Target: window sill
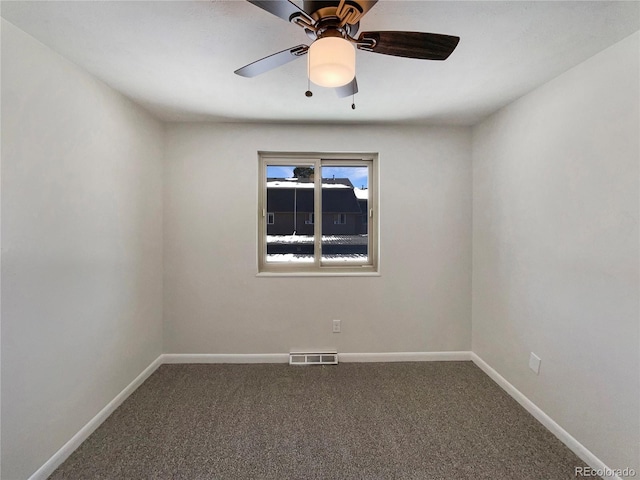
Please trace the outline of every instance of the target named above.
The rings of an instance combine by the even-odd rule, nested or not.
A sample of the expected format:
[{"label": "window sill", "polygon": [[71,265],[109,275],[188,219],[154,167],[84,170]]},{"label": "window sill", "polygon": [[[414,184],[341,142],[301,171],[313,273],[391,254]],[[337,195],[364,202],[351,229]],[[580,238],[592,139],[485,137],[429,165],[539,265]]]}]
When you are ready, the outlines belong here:
[{"label": "window sill", "polygon": [[324,271],[294,272],[290,271],[286,272],[260,272],[256,274],[256,277],[379,277],[381,276],[380,272],[361,272],[351,271],[347,272],[343,271]]}]

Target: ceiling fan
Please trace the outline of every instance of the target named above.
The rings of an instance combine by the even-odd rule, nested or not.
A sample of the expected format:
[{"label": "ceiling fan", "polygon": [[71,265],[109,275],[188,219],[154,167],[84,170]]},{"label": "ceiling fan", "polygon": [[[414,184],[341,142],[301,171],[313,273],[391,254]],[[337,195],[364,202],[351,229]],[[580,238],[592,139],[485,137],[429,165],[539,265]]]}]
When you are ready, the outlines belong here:
[{"label": "ceiling fan", "polygon": [[[245,77],[253,77],[271,70],[308,54],[308,73],[310,81],[320,86],[335,88],[339,97],[351,96],[358,92],[358,88],[355,73],[355,49],[376,53],[417,59],[438,60],[446,60],[457,46],[460,38],[456,36],[430,33],[397,31],[373,31],[363,32],[356,38],[361,18],[376,4],[378,0],[336,0],[332,1],[304,0],[302,9],[289,0],[246,0],[262,9],[302,28],[312,41],[310,46],[303,44],[281,51],[246,65],[233,73]],[[307,90],[307,96],[311,96],[311,92]]]}]

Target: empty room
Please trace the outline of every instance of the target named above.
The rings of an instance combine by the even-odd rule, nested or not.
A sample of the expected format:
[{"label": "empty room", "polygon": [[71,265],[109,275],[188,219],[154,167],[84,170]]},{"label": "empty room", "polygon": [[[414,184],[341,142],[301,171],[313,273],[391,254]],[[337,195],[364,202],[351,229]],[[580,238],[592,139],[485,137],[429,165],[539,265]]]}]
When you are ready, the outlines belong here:
[{"label": "empty room", "polygon": [[407,479],[568,480],[574,478],[631,479],[640,477],[640,1],[589,1],[187,0],[183,1],[1,1],[0,472],[1,480],[178,479]]}]

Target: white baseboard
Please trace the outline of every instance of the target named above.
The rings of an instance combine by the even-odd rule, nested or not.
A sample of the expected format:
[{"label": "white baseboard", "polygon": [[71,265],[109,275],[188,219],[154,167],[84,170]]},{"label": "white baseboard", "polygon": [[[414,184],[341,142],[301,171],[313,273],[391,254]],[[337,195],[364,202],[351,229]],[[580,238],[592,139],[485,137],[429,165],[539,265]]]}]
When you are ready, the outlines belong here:
[{"label": "white baseboard", "polygon": [[[611,471],[604,462],[603,462],[530,400],[476,354],[471,351],[471,360],[534,417],[591,468],[595,470]],[[622,480],[619,476],[615,475],[604,478],[615,480]]]},{"label": "white baseboard", "polygon": [[[451,352],[395,352],[373,353],[338,353],[339,362],[399,362],[422,361],[471,361],[471,352],[465,351],[455,351]],[[289,353],[273,353],[271,354],[162,354],[162,363],[170,364],[201,363],[213,364],[218,363],[234,363],[238,364],[253,363],[289,363]]]},{"label": "white baseboard", "polygon": [[448,351],[444,352],[394,352],[372,353],[338,353],[339,362],[410,362],[433,361],[471,361],[471,352],[467,351]]},{"label": "white baseboard", "polygon": [[123,402],[132,393],[162,364],[162,354],[141,373],[112,400],[63,446],[44,464],[34,473],[29,478],[29,480],[45,480],[79,447],[81,443],[87,439]]},{"label": "white baseboard", "polygon": [[239,364],[264,363],[289,363],[289,353],[279,353],[277,354],[165,354],[161,355],[162,363],[169,364],[182,364],[189,363],[212,364],[222,363]]}]

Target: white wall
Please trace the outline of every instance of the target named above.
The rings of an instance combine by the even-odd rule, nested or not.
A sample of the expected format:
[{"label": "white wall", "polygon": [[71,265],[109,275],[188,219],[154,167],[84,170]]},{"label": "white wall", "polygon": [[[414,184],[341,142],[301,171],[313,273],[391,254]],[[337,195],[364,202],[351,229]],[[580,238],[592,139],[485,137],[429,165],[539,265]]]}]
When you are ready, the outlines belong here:
[{"label": "white wall", "polygon": [[[167,128],[165,175],[165,255],[164,352],[169,353],[282,353],[296,347],[337,347],[340,352],[439,351],[469,350],[471,338],[470,311],[471,249],[471,137],[469,128],[270,126],[231,124],[222,125],[174,124]],[[380,153],[380,177],[381,277],[281,278],[257,278],[257,228],[258,150],[291,151],[376,151]],[[331,334],[331,319],[342,319],[342,334]]]},{"label": "white wall", "polygon": [[[639,267],[639,77],[638,70],[640,37],[637,33],[574,68],[490,117],[473,129],[473,350],[611,468],[633,467],[640,472]],[[531,350],[543,358],[539,377],[526,367]]]},{"label": "white wall", "polygon": [[2,479],[24,479],[33,473],[162,352],[162,125],[127,100],[2,19],[2,469]]}]

